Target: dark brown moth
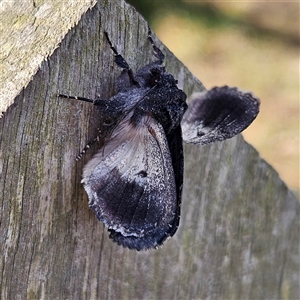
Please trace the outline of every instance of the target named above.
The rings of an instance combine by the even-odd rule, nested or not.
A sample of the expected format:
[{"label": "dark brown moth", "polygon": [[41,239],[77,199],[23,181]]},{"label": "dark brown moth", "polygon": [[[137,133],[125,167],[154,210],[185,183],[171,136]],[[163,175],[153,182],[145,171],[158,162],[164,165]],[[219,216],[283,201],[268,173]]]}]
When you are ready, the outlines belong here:
[{"label": "dark brown moth", "polygon": [[84,167],[82,182],[89,198],[89,205],[100,221],[104,223],[110,233],[110,238],[118,244],[131,249],[142,250],[159,247],[169,237],[174,235],[179,225],[183,180],[183,142],[197,144],[206,144],[231,138],[241,132],[252,123],[259,111],[259,100],[251,94],[226,86],[214,88],[196,95],[188,107],[185,93],[177,87],[177,81],[163,66],[164,54],[154,43],[149,29],[148,38],[152,46],[156,61],[140,68],[135,74],[124,59],[116,50],[105,33],[108,42],[115,56],[115,63],[123,69],[116,83],[116,95],[107,100],[103,99],[92,100],[81,97],[58,95],[62,97],[90,102],[98,109],[100,133],[105,142],[98,152]]}]

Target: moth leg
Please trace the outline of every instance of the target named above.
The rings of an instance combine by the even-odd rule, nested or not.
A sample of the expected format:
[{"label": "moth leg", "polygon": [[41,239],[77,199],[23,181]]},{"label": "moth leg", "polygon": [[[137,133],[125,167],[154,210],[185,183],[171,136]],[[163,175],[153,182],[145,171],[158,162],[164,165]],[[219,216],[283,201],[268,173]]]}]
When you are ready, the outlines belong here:
[{"label": "moth leg", "polygon": [[92,103],[93,103],[96,101],[94,100],[82,97],[68,95],[60,94],[58,92],[57,96],[62,98],[73,99],[87,102]]},{"label": "moth leg", "polygon": [[152,38],[152,32],[149,26],[148,27],[148,39],[150,42],[153,48],[154,55],[159,59],[159,64],[162,65],[164,60],[165,56],[161,50],[156,46]]},{"label": "moth leg", "polygon": [[88,143],[87,144],[82,150],[76,157],[76,161],[79,161],[89,148],[94,144],[99,141],[99,136],[97,136],[97,137]]},{"label": "moth leg", "polygon": [[115,56],[115,63],[120,67],[127,71],[128,75],[130,79],[133,84],[138,85],[138,82],[135,80],[134,75],[132,69],[131,69],[126,61],[121,54],[120,55],[112,44],[108,36],[108,33],[106,32],[104,32],[106,38],[109,44],[112,51],[114,52]]},{"label": "moth leg", "polygon": [[[62,94],[60,94],[58,92],[57,96],[63,98],[69,99],[73,99],[87,102],[92,103],[97,105],[97,104],[99,100],[94,100],[82,97],[66,95]],[[82,157],[91,146],[92,145],[100,140],[98,135],[95,139],[86,144],[86,145],[82,150],[76,157],[76,161],[80,160]]]}]

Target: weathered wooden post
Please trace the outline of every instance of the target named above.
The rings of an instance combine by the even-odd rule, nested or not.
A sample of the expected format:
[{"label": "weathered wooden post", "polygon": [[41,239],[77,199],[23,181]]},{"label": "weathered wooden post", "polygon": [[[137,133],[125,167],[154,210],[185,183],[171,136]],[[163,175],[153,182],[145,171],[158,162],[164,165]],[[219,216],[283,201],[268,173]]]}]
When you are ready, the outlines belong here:
[{"label": "weathered wooden post", "polygon": [[[4,5],[1,14],[2,30],[0,107],[4,113],[0,121],[0,247],[2,255],[0,266],[0,282],[2,299],[202,299],[296,299],[299,294],[299,202],[274,171],[241,136],[228,141],[202,147],[185,146],[185,172],[181,222],[177,234],[158,250],[139,252],[121,248],[109,240],[107,231],[87,206],[87,197],[80,182],[83,164],[96,152],[96,146],[79,162],[75,162],[76,155],[95,134],[97,127],[96,113],[92,105],[57,98],[57,91],[92,98],[99,94],[103,99],[113,95],[114,80],[121,70],[113,64],[113,56],[102,32],[108,31],[112,40],[134,70],[152,60],[152,49],[147,40],[147,23],[132,7],[119,0],[104,0],[96,2],[46,1]],[[167,68],[180,82],[188,96],[193,91],[203,89],[203,85],[165,48]]]}]

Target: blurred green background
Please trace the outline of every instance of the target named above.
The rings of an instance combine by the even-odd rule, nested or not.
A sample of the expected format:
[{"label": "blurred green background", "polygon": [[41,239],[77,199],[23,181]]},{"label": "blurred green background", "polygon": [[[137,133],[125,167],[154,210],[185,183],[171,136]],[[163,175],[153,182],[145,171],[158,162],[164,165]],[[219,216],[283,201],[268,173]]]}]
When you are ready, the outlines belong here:
[{"label": "blurred green background", "polygon": [[195,76],[199,78],[207,89],[217,85],[237,86],[244,90],[250,90],[261,99],[261,108],[260,113],[252,125],[242,133],[244,138],[257,149],[262,157],[275,168],[289,187],[299,192],[299,10],[300,6],[299,2],[210,2],[175,0],[169,1],[139,0],[126,0],[132,5],[144,16],[157,36],[189,69]]}]

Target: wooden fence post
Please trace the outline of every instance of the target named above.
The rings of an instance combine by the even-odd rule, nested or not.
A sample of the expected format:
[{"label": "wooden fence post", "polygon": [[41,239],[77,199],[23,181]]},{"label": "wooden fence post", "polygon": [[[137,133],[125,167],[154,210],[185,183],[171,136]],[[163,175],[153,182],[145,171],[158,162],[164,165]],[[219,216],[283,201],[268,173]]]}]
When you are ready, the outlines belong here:
[{"label": "wooden fence post", "polygon": [[[121,71],[113,63],[113,55],[102,33],[107,30],[112,41],[127,60],[134,70],[153,60],[151,45],[147,42],[147,24],[139,14],[122,0],[102,0],[97,2],[51,1],[45,0],[21,5],[5,3],[2,13],[3,43],[0,95],[1,107],[4,114],[0,121],[0,252],[2,256],[0,264],[1,299],[252,299],[297,299],[299,292],[299,202],[274,171],[241,136],[224,142],[202,147],[185,146],[185,172],[181,222],[178,232],[159,250],[139,252],[121,248],[109,240],[107,231],[88,207],[86,194],[80,182],[83,165],[96,152],[96,146],[78,163],[74,158],[88,141],[94,137],[97,129],[97,113],[91,104],[57,98],[57,92],[93,98],[98,95],[105,100],[113,95],[115,78]],[[202,85],[164,46],[167,70],[177,78],[187,94],[204,89]]]}]

